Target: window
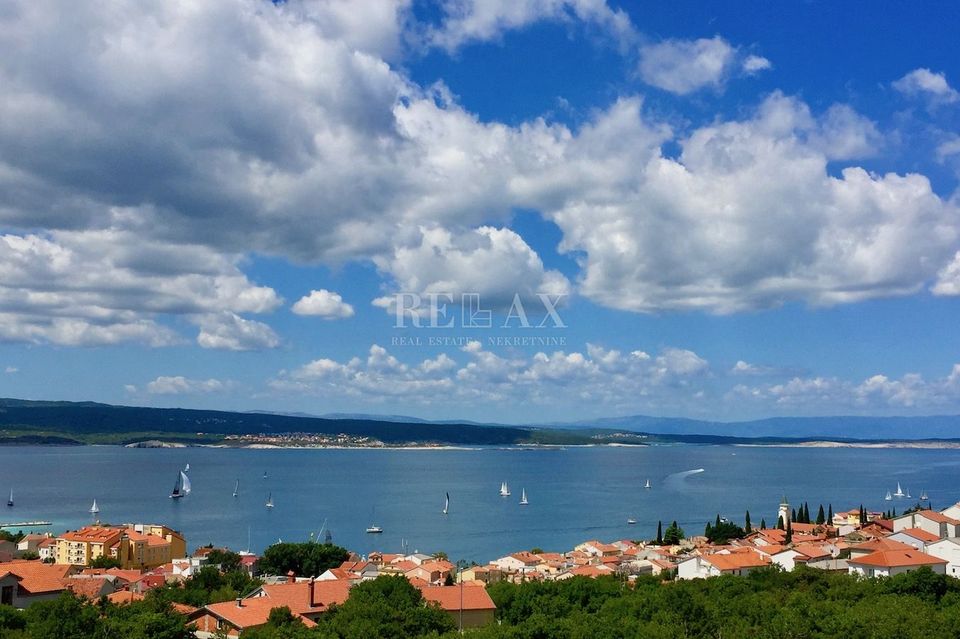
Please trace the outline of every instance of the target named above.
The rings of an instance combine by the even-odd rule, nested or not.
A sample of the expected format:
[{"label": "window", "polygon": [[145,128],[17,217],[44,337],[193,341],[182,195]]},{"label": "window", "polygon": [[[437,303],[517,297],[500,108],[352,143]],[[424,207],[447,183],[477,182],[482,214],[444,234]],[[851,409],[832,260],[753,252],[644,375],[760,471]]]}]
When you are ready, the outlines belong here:
[{"label": "window", "polygon": [[10,585],[11,586],[3,586],[0,590],[0,604],[13,606],[13,592],[14,586]]}]

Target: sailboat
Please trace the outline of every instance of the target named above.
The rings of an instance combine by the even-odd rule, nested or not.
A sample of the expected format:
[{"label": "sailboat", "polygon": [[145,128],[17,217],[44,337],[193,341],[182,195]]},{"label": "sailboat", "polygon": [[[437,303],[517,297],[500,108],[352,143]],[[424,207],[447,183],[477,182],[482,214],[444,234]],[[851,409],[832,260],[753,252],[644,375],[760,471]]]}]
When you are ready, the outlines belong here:
[{"label": "sailboat", "polygon": [[501,485],[500,492],[501,493],[499,493],[501,497],[506,497],[511,495],[511,493],[508,486],[506,482],[504,481]]},{"label": "sailboat", "polygon": [[449,508],[449,503],[450,499],[449,497],[449,493],[445,493],[445,504],[442,512],[444,515],[448,514]]},{"label": "sailboat", "polygon": [[268,499],[265,504],[266,508],[270,509],[274,508],[274,504],[272,498],[272,492],[268,494]]},{"label": "sailboat", "polygon": [[906,491],[906,498],[912,498],[912,497],[908,488]]},{"label": "sailboat", "polygon": [[628,518],[626,523],[629,525],[635,525],[637,522],[637,520],[633,518]]},{"label": "sailboat", "polygon": [[239,484],[239,479],[237,479],[235,485],[235,487],[233,493],[233,497],[237,497],[238,496]]},{"label": "sailboat", "polygon": [[646,489],[651,489],[651,483],[649,479],[647,479],[645,484],[644,487]]},{"label": "sailboat", "polygon": [[178,499],[188,495],[191,491],[191,484],[187,475],[182,471],[180,471],[176,481],[175,486],[170,496],[173,499]]},{"label": "sailboat", "polygon": [[7,506],[9,507],[13,507],[14,505],[14,497],[13,490],[11,487],[10,494],[10,495],[7,502]]},{"label": "sailboat", "polygon": [[267,479],[268,475],[266,471],[264,471],[263,475],[263,479]]},{"label": "sailboat", "polygon": [[886,501],[890,501],[894,498],[893,497],[890,491],[888,490],[884,498]]},{"label": "sailboat", "polygon": [[89,511],[92,514],[98,514],[100,511],[97,504],[96,499],[94,499],[93,503]]},{"label": "sailboat", "polygon": [[899,481],[897,484],[897,489],[895,493],[894,492],[894,496],[900,498],[905,496],[905,494],[901,487]]},{"label": "sailboat", "polygon": [[528,500],[525,491],[525,489],[526,488],[522,489],[521,499],[519,503],[519,505],[528,505]]},{"label": "sailboat", "polygon": [[925,490],[924,489],[921,493],[920,497],[919,499],[923,501],[928,501],[928,496]]},{"label": "sailboat", "polygon": [[184,472],[189,472],[190,468],[190,466],[189,462],[185,465]]}]

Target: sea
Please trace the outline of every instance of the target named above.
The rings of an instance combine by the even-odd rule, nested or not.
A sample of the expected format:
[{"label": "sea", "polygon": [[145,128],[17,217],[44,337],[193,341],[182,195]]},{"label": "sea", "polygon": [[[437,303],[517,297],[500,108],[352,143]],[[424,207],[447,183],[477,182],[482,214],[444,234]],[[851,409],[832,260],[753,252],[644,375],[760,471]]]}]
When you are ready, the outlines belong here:
[{"label": "sea", "polygon": [[[111,446],[53,447],[0,447],[0,497],[14,489],[15,507],[0,506],[0,523],[45,520],[52,524],[34,530],[58,533],[92,523],[91,506],[96,498],[102,523],[163,523],[183,532],[190,548],[210,544],[259,553],[276,541],[306,541],[332,535],[333,542],[357,552],[445,552],[452,559],[485,562],[518,550],[565,551],[586,540],[648,539],[655,536],[658,520],[666,527],[674,519],[689,534],[699,534],[718,514],[740,524],[749,510],[753,525],[775,524],[778,506],[784,496],[794,508],[807,501],[814,517],[820,504],[838,511],[860,508],[903,511],[924,491],[936,509],[960,502],[960,450],[754,447],[719,445],[667,445],[542,448],[396,449],[253,449],[207,448],[142,449]],[[168,498],[179,472],[189,464],[190,495],[178,500]],[[899,483],[913,498],[884,499]],[[506,481],[512,494],[502,498],[498,490]],[[367,534],[370,525],[382,527],[382,534]],[[520,505],[521,490],[526,492],[530,504]],[[449,513],[442,514],[446,494],[450,500]]]}]

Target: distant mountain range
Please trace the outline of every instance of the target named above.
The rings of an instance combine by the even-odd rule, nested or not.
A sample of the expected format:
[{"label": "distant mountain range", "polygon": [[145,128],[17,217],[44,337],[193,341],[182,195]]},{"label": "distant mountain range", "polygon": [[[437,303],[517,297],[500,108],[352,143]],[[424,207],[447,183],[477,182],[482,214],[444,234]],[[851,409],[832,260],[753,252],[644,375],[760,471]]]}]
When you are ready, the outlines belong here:
[{"label": "distant mountain range", "polygon": [[338,434],[374,438],[392,445],[411,442],[463,445],[511,445],[523,443],[581,444],[586,443],[735,443],[828,440],[841,441],[910,441],[935,439],[960,440],[960,416],[888,417],[785,417],[739,422],[717,422],[678,418],[665,418],[640,415],[573,422],[524,425],[485,424],[467,421],[433,421],[403,416],[338,413],[316,416],[302,413],[244,412],[117,406],[92,402],[38,401],[0,398],[0,443],[126,443],[150,437],[189,443],[217,443],[225,436],[285,433]]}]

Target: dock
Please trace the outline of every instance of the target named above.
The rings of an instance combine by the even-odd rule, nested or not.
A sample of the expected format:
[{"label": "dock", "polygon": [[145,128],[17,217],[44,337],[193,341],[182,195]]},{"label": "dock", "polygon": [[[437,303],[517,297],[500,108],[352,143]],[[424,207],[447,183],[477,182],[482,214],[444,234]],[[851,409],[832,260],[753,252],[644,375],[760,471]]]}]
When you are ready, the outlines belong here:
[{"label": "dock", "polygon": [[0,523],[0,529],[7,528],[24,528],[35,527],[48,526],[52,525],[52,522],[46,521],[25,521],[27,522]]}]

